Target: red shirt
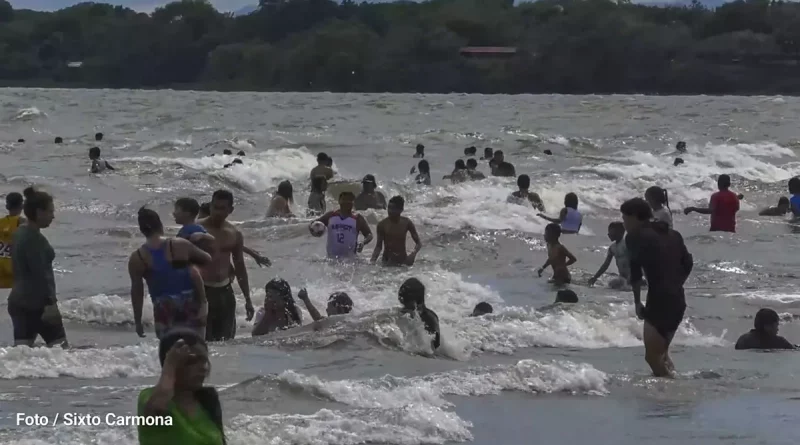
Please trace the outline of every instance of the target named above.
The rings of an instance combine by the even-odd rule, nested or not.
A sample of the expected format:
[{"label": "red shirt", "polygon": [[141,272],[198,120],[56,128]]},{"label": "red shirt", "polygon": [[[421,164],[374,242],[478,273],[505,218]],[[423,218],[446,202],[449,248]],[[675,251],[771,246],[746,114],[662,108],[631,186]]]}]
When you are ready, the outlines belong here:
[{"label": "red shirt", "polygon": [[728,190],[723,190],[712,194],[709,204],[711,211],[710,231],[735,232],[736,220],[736,214],[739,210],[740,206],[738,195]]}]

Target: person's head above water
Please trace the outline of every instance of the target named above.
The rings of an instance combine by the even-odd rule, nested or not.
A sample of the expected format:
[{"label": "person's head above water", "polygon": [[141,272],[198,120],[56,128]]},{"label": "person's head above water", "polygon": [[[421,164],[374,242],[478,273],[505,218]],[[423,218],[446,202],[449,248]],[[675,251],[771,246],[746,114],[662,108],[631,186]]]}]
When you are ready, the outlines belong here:
[{"label": "person's head above water", "polygon": [[10,214],[14,215],[18,215],[22,212],[24,200],[23,195],[17,192],[12,192],[7,195],[5,199],[6,205],[6,209]]},{"label": "person's head above water", "polygon": [[477,149],[475,146],[471,146],[466,148],[465,147],[464,152],[465,156],[472,156],[476,155],[477,151]]},{"label": "person's head above water", "polygon": [[575,193],[570,192],[565,195],[564,202],[564,206],[568,208],[571,208],[577,210],[579,202],[578,197]]},{"label": "person's head above water", "polygon": [[104,136],[103,133],[99,132],[95,134],[95,141],[102,141]]},{"label": "person's head above water", "polygon": [[430,166],[428,161],[426,160],[420,160],[418,164],[418,171],[423,174],[430,174]]},{"label": "person's head above water", "polygon": [[758,333],[774,336],[778,334],[780,321],[779,316],[776,311],[768,308],[761,308],[756,314],[754,320],[754,328]]},{"label": "person's head above water", "polygon": [[16,141],[19,143],[24,143],[26,142],[25,139],[24,139],[21,138]]},{"label": "person's head above water", "polygon": [[246,154],[243,150],[239,150],[237,153],[237,156],[245,156]]},{"label": "person's head above water", "polygon": [[199,213],[198,214],[198,218],[206,218],[210,216],[210,212],[211,204],[210,202],[205,202],[200,205]]},{"label": "person's head above water", "polygon": [[463,160],[459,159],[460,160],[455,161],[454,168],[456,170],[466,170],[467,168],[466,164]]},{"label": "person's head above water", "polygon": [[623,220],[625,230],[630,233],[636,232],[650,221],[653,216],[651,207],[643,198],[634,198],[626,201],[621,205],[620,210]]},{"label": "person's head above water", "polygon": [[366,174],[362,181],[362,187],[365,192],[370,193],[376,189],[377,188],[375,176],[371,174]]},{"label": "person's head above water", "polygon": [[355,199],[354,193],[350,191],[342,191],[339,195],[338,200],[340,211],[348,214],[352,212],[353,207]]},{"label": "person's head above water", "polygon": [[230,149],[224,149],[223,151],[223,155],[232,155],[232,150]]},{"label": "person's head above water", "polygon": [[89,150],[89,157],[92,161],[93,160],[99,159],[101,155],[101,151],[99,147],[91,147]]},{"label": "person's head above water", "polygon": [[424,285],[418,278],[408,278],[400,287],[398,293],[398,300],[405,310],[413,310],[425,305],[425,292],[426,290]]},{"label": "person's head above water", "polygon": [[645,195],[645,199],[652,208],[656,209],[666,205],[667,206],[669,205],[668,196],[668,191],[658,186],[651,186],[646,190]]},{"label": "person's head above water", "polygon": [[343,292],[335,292],[329,296],[326,311],[328,316],[348,314],[352,311],[354,303],[347,293]]},{"label": "person's head above water", "polygon": [[792,177],[788,182],[788,189],[790,194],[795,195],[800,194],[800,177]]},{"label": "person's head above water", "polygon": [[55,137],[54,142],[56,144],[62,144],[63,142],[63,138],[59,137]]},{"label": "person's head above water", "polygon": [[242,165],[243,163],[243,161],[241,159],[237,158],[232,161],[232,164],[238,164]]},{"label": "person's head above water", "polygon": [[673,165],[676,166],[683,164],[684,164],[684,160],[682,158],[678,157],[679,158],[675,158]]},{"label": "person's head above water", "polygon": [[519,175],[517,181],[517,185],[520,190],[528,190],[530,187],[530,177],[525,174],[521,174],[523,175]]},{"label": "person's head above water", "polygon": [[686,143],[683,141],[679,141],[676,145],[676,149],[677,151],[682,153],[686,152]]},{"label": "person's head above water", "polygon": [[493,157],[493,161],[497,164],[504,162],[504,154],[502,150],[498,150],[494,152]]},{"label": "person's head above water", "polygon": [[295,303],[289,283],[280,278],[274,278],[265,285],[265,295],[264,306],[267,311],[272,314],[284,312],[287,317],[295,324],[301,324],[302,320],[300,312]]},{"label": "person's head above water", "polygon": [[173,215],[176,223],[181,225],[190,224],[197,218],[200,211],[200,205],[194,198],[183,197],[185,198],[180,198],[175,202]]},{"label": "person's head above water", "polygon": [[570,304],[578,303],[579,300],[577,294],[573,291],[569,289],[562,289],[557,292],[555,303],[560,303],[572,303]]},{"label": "person's head above water", "polygon": [[611,241],[615,242],[619,242],[624,238],[625,232],[625,228],[623,222],[617,221],[610,223],[608,227],[608,236]]},{"label": "person's head above water", "polygon": [[415,149],[416,151],[415,155],[424,155],[425,147],[423,144],[417,144]]},{"label": "person's head above water", "polygon": [[484,159],[487,160],[492,158],[493,156],[493,148],[491,147],[485,147],[484,152]]},{"label": "person's head above water", "polygon": [[23,206],[23,212],[28,221],[34,223],[37,228],[46,228],[51,224],[54,218],[54,201],[52,196],[46,192],[37,190],[33,186],[26,188],[23,192],[24,199]]},{"label": "person's head above water", "polygon": [[318,165],[322,165],[324,166],[328,158],[328,156],[326,153],[322,152],[321,152],[317,155],[317,159]]},{"label": "person's head above water", "polygon": [[469,158],[466,162],[466,166],[468,170],[473,170],[477,169],[478,165],[478,161],[473,158]]},{"label": "person's head above water", "polygon": [[545,227],[544,238],[547,243],[557,243],[559,240],[562,233],[562,230],[559,224],[554,223],[550,223]]},{"label": "person's head above water", "polygon": [[147,239],[153,236],[159,236],[164,234],[164,229],[163,224],[157,212],[142,206],[138,211],[137,218],[140,231]]},{"label": "person's head above water", "polygon": [[398,219],[399,219],[404,209],[405,202],[403,197],[398,195],[393,197],[388,201],[387,210],[389,218],[396,221]]},{"label": "person's head above water", "polygon": [[549,149],[545,149],[543,152],[543,154],[548,155],[548,156],[553,154],[551,150]]},{"label": "person's head above water", "polygon": [[731,184],[731,180],[730,176],[726,174],[722,174],[721,176],[720,174],[717,181],[718,189],[722,191],[730,189]]},{"label": "person's head above water", "polygon": [[480,302],[475,306],[473,311],[470,317],[477,317],[493,313],[493,308],[491,304],[487,302]]},{"label": "person's head above water", "polygon": [[282,197],[288,201],[293,203],[293,188],[291,182],[287,180],[283,180],[278,186],[276,194]]},{"label": "person's head above water", "polygon": [[328,184],[325,176],[314,176],[311,181],[311,192],[321,193],[326,192]]}]

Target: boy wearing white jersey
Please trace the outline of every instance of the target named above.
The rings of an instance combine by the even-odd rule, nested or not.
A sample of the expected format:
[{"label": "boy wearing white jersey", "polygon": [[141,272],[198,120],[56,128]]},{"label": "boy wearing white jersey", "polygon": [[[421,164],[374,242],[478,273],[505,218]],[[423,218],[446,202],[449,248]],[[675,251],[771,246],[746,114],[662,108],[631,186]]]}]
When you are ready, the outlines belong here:
[{"label": "boy wearing white jersey", "polygon": [[[352,192],[344,191],[339,196],[339,210],[328,212],[316,220],[323,223],[327,229],[327,255],[329,259],[346,259],[355,258],[356,254],[362,251],[364,246],[372,241],[373,237],[370,227],[365,218],[361,215],[353,213],[353,208],[355,196]],[[363,242],[358,242],[359,232],[364,238]]]}]

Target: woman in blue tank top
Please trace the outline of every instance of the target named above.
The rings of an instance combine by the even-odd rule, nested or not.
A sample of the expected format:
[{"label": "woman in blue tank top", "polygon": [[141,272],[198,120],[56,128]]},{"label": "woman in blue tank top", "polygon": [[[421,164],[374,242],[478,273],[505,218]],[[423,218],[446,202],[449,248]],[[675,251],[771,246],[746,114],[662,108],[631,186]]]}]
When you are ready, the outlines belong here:
[{"label": "woman in blue tank top", "polygon": [[194,329],[203,336],[207,310],[204,285],[200,272],[193,264],[201,265],[211,263],[211,256],[186,240],[178,238],[170,239],[164,237],[163,225],[157,213],[152,210],[143,208],[139,210],[138,219],[140,230],[146,238],[146,242],[130,256],[128,268],[131,279],[131,293],[136,331],[143,338],[142,311],[144,292],[143,282],[146,282],[153,303],[155,331],[159,338],[173,326],[184,326]]}]

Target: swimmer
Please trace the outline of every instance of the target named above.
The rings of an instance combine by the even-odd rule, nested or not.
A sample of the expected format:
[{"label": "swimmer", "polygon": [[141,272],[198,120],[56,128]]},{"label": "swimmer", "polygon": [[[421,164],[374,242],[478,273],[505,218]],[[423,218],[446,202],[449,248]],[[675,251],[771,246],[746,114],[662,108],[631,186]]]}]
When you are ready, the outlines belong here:
[{"label": "swimmer", "polygon": [[[643,339],[645,350],[645,359],[656,377],[664,377],[673,376],[675,369],[669,354],[669,347],[677,330],[683,319],[686,307],[684,285],[693,268],[693,257],[688,251],[680,233],[671,229],[663,222],[652,222],[652,211],[648,203],[639,197],[624,202],[620,209],[627,234],[625,241],[629,254],[631,275],[630,276],[636,314],[639,319],[644,320]],[[642,277],[647,277],[648,287],[646,306],[641,303],[641,287],[643,283]]]},{"label": "swimmer", "polygon": [[691,207],[684,209],[684,214],[688,215],[693,212],[710,215],[710,231],[718,231],[736,233],[736,214],[740,208],[740,199],[738,195],[729,190],[731,185],[731,181],[730,176],[723,174],[718,177],[718,187],[719,191],[712,194],[707,208]]},{"label": "swimmer", "polygon": [[477,159],[469,158],[466,163],[467,174],[471,180],[482,180],[487,178],[482,172],[477,171],[478,166]]},{"label": "swimmer", "polygon": [[475,306],[473,311],[470,315],[470,317],[478,317],[489,314],[493,314],[493,308],[491,304],[487,302],[480,302]]},{"label": "swimmer", "polygon": [[323,176],[317,176],[311,179],[311,190],[309,196],[307,205],[308,207],[307,216],[317,216],[326,213],[326,195],[325,195],[328,185],[326,178]]},{"label": "swimmer", "polygon": [[683,141],[679,141],[676,145],[676,151],[680,153],[685,153],[687,152],[686,143]]},{"label": "swimmer", "polygon": [[575,304],[579,302],[579,298],[575,292],[569,289],[562,289],[557,292],[555,302],[556,304],[560,303]]},{"label": "swimmer", "polygon": [[224,149],[223,151],[223,155],[232,155],[232,150],[228,149]]},{"label": "swimmer", "polygon": [[232,161],[232,165],[235,164],[243,165],[243,161],[241,159],[237,158]]},{"label": "swimmer", "polygon": [[258,312],[256,316],[252,333],[253,337],[269,334],[278,330],[283,330],[302,325],[302,315],[295,303],[289,283],[280,278],[274,278],[267,283],[265,287],[265,298],[263,307]]},{"label": "swimmer", "polygon": [[[353,306],[353,302],[346,292],[335,292],[329,296],[326,309],[326,313],[328,317],[339,315],[343,315],[351,313]],[[305,305],[309,313],[314,321],[319,321],[326,318],[320,314],[315,305],[311,302],[306,289],[304,288],[298,292],[298,297]]]},{"label": "swimmer", "polygon": [[14,279],[8,299],[7,309],[13,326],[14,346],[26,345],[32,348],[37,336],[41,336],[48,347],[59,345],[63,348],[69,347],[57,301],[53,262],[55,258],[55,251],[40,230],[49,227],[54,218],[54,206],[53,197],[47,193],[28,186],[24,191],[23,212],[27,221],[16,229],[12,237],[13,250],[11,259]]},{"label": "swimmer", "polygon": [[102,141],[104,136],[103,133],[99,132],[98,131],[95,135],[95,141],[99,142]]},{"label": "swimmer", "polygon": [[310,179],[313,180],[313,178],[319,176],[323,176],[327,180],[333,179],[334,173],[332,169],[327,162],[329,160],[329,156],[325,153],[319,153],[317,156],[317,166],[313,167],[310,173]]},{"label": "swimmer", "polygon": [[783,216],[791,211],[791,204],[789,198],[785,197],[780,197],[778,203],[776,207],[770,207],[763,210],[759,212],[759,216]]},{"label": "swimmer", "polygon": [[[415,178],[415,183],[420,184],[431,186],[431,182],[430,167],[428,161],[423,159],[424,160],[419,161],[418,166],[419,173]],[[412,168],[412,174],[415,172]]]},{"label": "swimmer", "polygon": [[[373,236],[368,223],[362,215],[353,213],[353,209],[355,197],[352,192],[344,191],[339,195],[339,210],[329,212],[314,221],[322,222],[327,228],[327,258],[332,259],[351,259],[356,257],[357,253],[361,252],[364,246],[372,241]],[[358,242],[359,233],[364,237],[364,242]]]},{"label": "swimmer", "polygon": [[224,165],[223,168],[227,168],[226,169],[231,167],[233,165],[230,163],[228,163]]},{"label": "swimmer", "polygon": [[26,142],[25,139],[20,138],[17,142],[20,143],[24,143]]},{"label": "swimmer", "polygon": [[167,417],[173,419],[171,426],[158,425],[154,426],[146,426],[144,421],[138,428],[139,445],[164,444],[206,444],[223,445],[225,441],[224,437],[223,412],[218,393],[213,386],[203,386],[211,370],[207,344],[192,330],[176,329],[166,334],[161,340],[158,349],[158,355],[161,365],[160,378],[155,386],[142,390],[138,397],[137,414],[141,419],[146,418]]},{"label": "swimmer", "polygon": [[575,234],[579,233],[582,226],[582,214],[577,210],[579,202],[576,193],[569,193],[565,195],[564,202],[564,207],[561,211],[558,218],[551,218],[539,212],[538,216],[553,223],[560,224],[562,233],[567,234]]},{"label": "swimmer", "polygon": [[375,177],[371,174],[367,174],[362,181],[362,192],[356,197],[354,205],[356,211],[361,211],[371,209],[386,209],[387,205],[385,196],[381,192],[376,190],[377,188]]},{"label": "swimmer", "polygon": [[291,183],[287,180],[280,183],[276,192],[273,196],[266,214],[266,217],[271,217],[290,218],[294,217],[289,204],[293,204],[293,189]]},{"label": "swimmer", "polygon": [[464,155],[467,156],[475,156],[477,153],[477,149],[475,146],[471,146],[464,149]]},{"label": "swimmer", "polygon": [[484,155],[482,159],[490,161],[490,165],[491,165],[491,161],[493,157],[493,148],[491,147],[485,147],[484,151]]},{"label": "swimmer", "polygon": [[416,151],[414,155],[413,154],[413,158],[424,158],[425,154],[424,155],[425,146],[422,144],[417,144],[416,147]]},{"label": "swimmer", "polygon": [[212,256],[186,240],[178,238],[166,238],[163,225],[156,211],[142,207],[138,213],[138,222],[140,230],[147,240],[130,255],[128,265],[131,287],[130,291],[136,332],[141,337],[145,337],[142,316],[144,293],[143,282],[146,282],[153,305],[153,316],[156,336],[161,339],[172,327],[181,326],[193,330],[203,336],[209,311],[203,279],[196,265],[202,266],[211,264]]},{"label": "swimmer", "polygon": [[528,203],[535,209],[541,212],[545,212],[545,207],[540,196],[534,192],[529,192],[530,184],[530,177],[524,174],[519,176],[517,180],[518,190],[512,193],[507,199],[507,203],[523,204]]},{"label": "swimmer", "polygon": [[653,217],[654,221],[661,221],[666,223],[671,228],[673,227],[672,214],[671,210],[669,207],[668,193],[666,189],[663,189],[657,186],[652,186],[645,191],[645,199],[651,207],[653,211]]},{"label": "swimmer", "polygon": [[440,346],[440,333],[439,318],[436,313],[425,305],[425,286],[416,278],[408,278],[400,287],[398,294],[398,298],[402,306],[402,312],[408,314],[414,319],[418,315],[423,322],[426,330],[432,337],[431,344],[432,349],[435,350]]},{"label": "swimmer", "polygon": [[246,319],[251,321],[255,313],[250,294],[249,279],[244,258],[244,238],[241,232],[226,219],[234,210],[234,195],[228,190],[218,190],[213,194],[210,209],[210,216],[198,222],[215,238],[215,252],[210,265],[201,269],[208,301],[209,313],[206,334],[206,341],[214,341],[234,339],[236,329],[236,300],[230,276],[230,266],[232,261],[234,268],[234,272],[245,300]]},{"label": "swimmer", "polygon": [[443,179],[449,179],[453,183],[459,183],[467,181],[469,177],[467,170],[467,166],[463,160],[460,159],[456,161],[455,160],[454,169],[451,174],[443,176]]},{"label": "swimmer", "polygon": [[621,222],[611,222],[608,227],[608,237],[612,242],[607,251],[606,259],[594,276],[588,280],[589,286],[593,286],[596,282],[607,270],[610,265],[612,258],[616,261],[619,277],[614,279],[609,283],[609,287],[613,289],[622,289],[630,282],[630,266],[629,257],[624,238],[625,234],[624,224]]},{"label": "swimmer", "polygon": [[504,161],[504,156],[503,151],[499,150],[494,153],[492,161],[490,163],[491,170],[493,176],[504,177],[512,177],[516,176],[515,168],[511,163]]},{"label": "swimmer", "polygon": [[237,156],[246,156],[246,154],[243,150],[239,150],[237,153]]},{"label": "swimmer", "polygon": [[[259,267],[271,267],[272,264],[270,259],[245,245],[243,248],[243,252],[252,258],[256,262]],[[197,219],[204,219],[210,216],[211,202],[207,202],[200,205],[200,210],[197,216]],[[230,268],[230,276],[235,278],[235,268],[231,263]],[[209,237],[214,238],[209,233]],[[203,229],[205,231],[204,226]]]},{"label": "swimmer", "polygon": [[115,170],[108,162],[101,158],[101,151],[99,147],[92,147],[89,151],[89,157],[92,162],[90,169],[91,173],[99,173],[105,171],[106,169],[111,170]]},{"label": "swimmer", "polygon": [[682,164],[684,164],[684,160],[682,158],[678,157],[679,158],[675,158],[673,165],[677,167],[678,166]]},{"label": "swimmer", "polygon": [[[376,229],[377,235],[376,245],[371,258],[371,262],[375,263],[384,248],[382,264],[390,266],[413,265],[417,254],[421,250],[422,245],[414,223],[409,218],[402,216],[405,202],[401,196],[395,196],[389,200],[388,209],[388,217],[379,222]],[[415,244],[413,252],[409,255],[406,251],[406,235],[410,235]]]},{"label": "swimmer", "polygon": [[762,308],[756,314],[754,321],[754,329],[740,336],[735,345],[735,350],[748,350],[752,349],[767,350],[787,350],[796,349],[798,348],[783,337],[778,335],[780,322],[778,314],[774,310],[766,308]]},{"label": "swimmer", "polygon": [[553,155],[552,151],[549,149],[545,149],[543,152],[543,154],[550,156]]},{"label": "swimmer", "polygon": [[63,138],[59,137],[55,137],[54,142],[56,144],[62,144],[63,142]]},{"label": "swimmer", "polygon": [[792,177],[788,182],[788,190],[791,195],[790,202],[790,208],[792,213],[794,217],[800,217],[800,177]]},{"label": "swimmer", "polygon": [[571,278],[568,267],[577,261],[576,257],[559,241],[561,234],[561,228],[558,224],[552,223],[546,226],[544,237],[547,247],[548,258],[542,267],[537,270],[538,277],[541,277],[545,269],[549,266],[553,268],[553,275],[551,282],[558,286],[571,283]]},{"label": "swimmer", "polygon": [[0,289],[11,289],[13,285],[13,276],[14,278],[12,257],[13,235],[17,230],[26,220],[21,216],[23,209],[23,196],[19,193],[13,192],[6,195],[6,208],[8,215],[0,219]]}]

